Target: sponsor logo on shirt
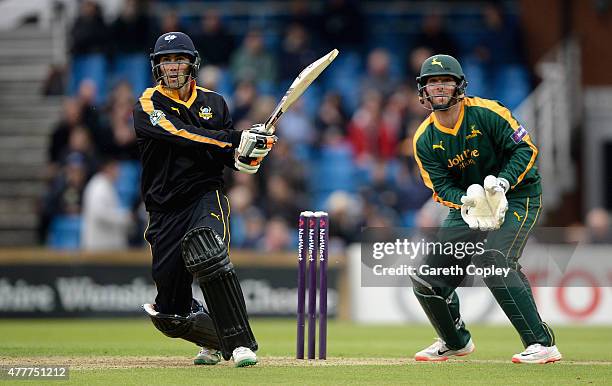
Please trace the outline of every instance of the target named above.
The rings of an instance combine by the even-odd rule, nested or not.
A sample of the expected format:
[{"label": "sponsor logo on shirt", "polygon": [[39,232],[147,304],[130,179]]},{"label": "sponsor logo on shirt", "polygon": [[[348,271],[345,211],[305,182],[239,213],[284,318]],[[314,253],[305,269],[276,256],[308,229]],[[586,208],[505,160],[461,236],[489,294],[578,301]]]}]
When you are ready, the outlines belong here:
[{"label": "sponsor logo on shirt", "polygon": [[472,149],[465,149],[464,151],[458,154],[451,158],[447,159],[447,166],[450,170],[455,167],[459,168],[461,170],[471,165],[477,164],[475,158],[479,157],[479,151],[476,149],[470,150]]},{"label": "sponsor logo on shirt", "polygon": [[528,133],[526,129],[521,125],[512,133],[511,137],[514,143],[515,142],[517,144],[521,142],[521,141]]},{"label": "sponsor logo on shirt", "polygon": [[153,110],[149,115],[150,121],[153,126],[156,126],[164,117],[165,119],[165,115],[162,111],[158,110]]},{"label": "sponsor logo on shirt", "polygon": [[433,150],[438,149],[445,150],[445,148],[443,146],[443,141],[440,141],[439,144],[433,144],[432,147]]}]

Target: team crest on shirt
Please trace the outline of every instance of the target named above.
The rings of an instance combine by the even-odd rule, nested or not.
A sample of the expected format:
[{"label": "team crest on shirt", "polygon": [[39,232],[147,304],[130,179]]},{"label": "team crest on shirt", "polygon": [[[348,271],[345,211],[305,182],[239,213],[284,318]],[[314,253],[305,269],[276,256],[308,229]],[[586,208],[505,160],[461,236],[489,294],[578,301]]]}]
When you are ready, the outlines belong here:
[{"label": "team crest on shirt", "polygon": [[480,130],[476,129],[474,124],[470,125],[471,133],[466,136],[466,139],[471,139],[477,137],[478,135],[482,135],[482,133]]},{"label": "team crest on shirt", "polygon": [[513,142],[517,144],[521,142],[521,141],[528,133],[526,129],[521,125],[512,133],[511,137],[513,141]]},{"label": "team crest on shirt", "polygon": [[165,114],[162,111],[158,110],[154,110],[149,114],[149,118],[152,125],[155,126],[164,118],[165,118]]},{"label": "team crest on shirt", "polygon": [[205,120],[208,120],[212,118],[213,116],[212,109],[208,106],[202,106],[204,107],[200,107],[200,110],[198,115]]}]

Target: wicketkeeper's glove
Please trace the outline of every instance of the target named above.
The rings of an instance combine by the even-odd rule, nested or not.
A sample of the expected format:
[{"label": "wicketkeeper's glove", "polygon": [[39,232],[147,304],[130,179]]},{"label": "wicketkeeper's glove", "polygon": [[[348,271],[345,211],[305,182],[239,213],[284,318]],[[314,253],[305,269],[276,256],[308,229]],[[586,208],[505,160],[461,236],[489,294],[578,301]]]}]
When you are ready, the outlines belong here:
[{"label": "wicketkeeper's glove", "polygon": [[462,206],[461,207],[461,214],[463,219],[471,229],[485,231],[495,230],[499,228],[498,222],[491,210],[485,194],[483,187],[477,184],[474,184],[469,186],[465,195],[461,197]]},{"label": "wicketkeeper's glove", "polygon": [[270,151],[278,138],[274,135],[267,134],[264,129],[264,124],[256,124],[249,129],[242,132],[240,143],[236,151],[235,167],[240,171],[249,174],[253,174],[257,172],[263,159]]},{"label": "wicketkeeper's glove", "polygon": [[498,178],[490,175],[485,178],[483,185],[486,198],[492,213],[496,220],[498,229],[502,225],[505,219],[505,214],[508,208],[508,202],[505,194],[509,188],[509,182],[503,178]]}]

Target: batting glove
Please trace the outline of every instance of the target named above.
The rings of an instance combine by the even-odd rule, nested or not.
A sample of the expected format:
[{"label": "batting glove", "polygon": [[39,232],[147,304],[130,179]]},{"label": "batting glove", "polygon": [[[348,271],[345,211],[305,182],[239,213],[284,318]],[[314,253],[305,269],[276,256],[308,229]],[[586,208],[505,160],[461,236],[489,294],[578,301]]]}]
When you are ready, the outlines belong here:
[{"label": "batting glove", "polygon": [[467,190],[466,195],[461,197],[462,206],[461,207],[461,213],[463,220],[467,223],[470,228],[474,230],[489,231],[498,229],[499,227],[498,223],[491,210],[487,201],[483,187],[477,184],[472,184]]},{"label": "batting glove", "polygon": [[239,157],[247,157],[252,158],[265,157],[269,152],[278,139],[275,135],[266,134],[263,124],[257,124],[252,126],[249,130],[244,130],[241,135],[241,139],[237,151]]},{"label": "batting glove", "polygon": [[499,227],[502,225],[505,219],[505,214],[508,208],[508,202],[505,194],[509,188],[509,182],[503,178],[498,178],[490,175],[485,178],[483,185],[485,192],[486,199]]}]

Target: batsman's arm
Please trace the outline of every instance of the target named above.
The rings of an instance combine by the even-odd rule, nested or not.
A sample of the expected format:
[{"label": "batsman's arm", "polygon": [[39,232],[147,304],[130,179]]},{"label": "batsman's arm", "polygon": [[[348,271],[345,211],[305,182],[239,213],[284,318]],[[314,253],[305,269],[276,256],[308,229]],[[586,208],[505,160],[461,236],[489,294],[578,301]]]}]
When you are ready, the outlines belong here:
[{"label": "batsman's arm", "polygon": [[148,137],[164,141],[172,142],[178,145],[187,147],[207,145],[219,148],[236,148],[240,142],[241,132],[225,127],[232,127],[230,119],[229,124],[225,121],[223,130],[212,130],[198,127],[186,124],[168,111],[168,108],[149,99],[140,98],[134,109],[134,124],[136,132],[143,137]]},{"label": "batsman's arm", "polygon": [[493,109],[497,114],[492,125],[494,133],[493,137],[499,147],[504,153],[509,155],[508,161],[500,172],[497,177],[506,179],[510,185],[510,189],[514,189],[524,178],[534,165],[538,155],[538,149],[533,143],[526,129],[515,119],[507,108],[500,104]]},{"label": "batsman's arm", "polygon": [[465,195],[465,190],[456,186],[450,173],[429,151],[431,144],[427,145],[424,137],[419,138],[415,135],[413,142],[414,146],[414,156],[420,171],[423,180],[426,186],[432,190],[433,194],[433,199],[437,202],[454,209],[460,209],[462,204],[461,197]]}]

